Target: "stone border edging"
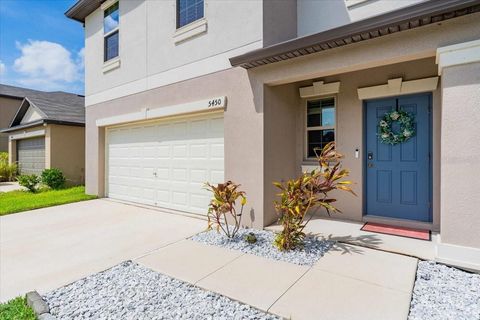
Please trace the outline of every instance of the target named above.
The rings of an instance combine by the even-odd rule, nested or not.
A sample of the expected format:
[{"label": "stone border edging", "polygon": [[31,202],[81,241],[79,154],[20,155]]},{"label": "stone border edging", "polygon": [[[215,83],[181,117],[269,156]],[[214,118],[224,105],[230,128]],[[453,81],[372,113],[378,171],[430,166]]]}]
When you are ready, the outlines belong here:
[{"label": "stone border edging", "polygon": [[48,305],[37,291],[31,291],[26,294],[26,299],[27,305],[31,307],[36,315],[38,320],[55,320],[56,318],[52,315],[50,314],[50,310]]}]

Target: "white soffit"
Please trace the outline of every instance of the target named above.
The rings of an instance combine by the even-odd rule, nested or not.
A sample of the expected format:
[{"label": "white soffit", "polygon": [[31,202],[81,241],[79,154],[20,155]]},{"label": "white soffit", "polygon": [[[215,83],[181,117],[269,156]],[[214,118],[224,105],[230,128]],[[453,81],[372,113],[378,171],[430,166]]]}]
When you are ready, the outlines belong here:
[{"label": "white soffit", "polygon": [[480,40],[477,40],[448,46],[444,47],[438,48],[436,54],[436,62],[438,65],[438,74],[441,75],[443,68],[458,65],[476,62],[480,61]]},{"label": "white soffit", "polygon": [[375,86],[360,88],[357,89],[359,99],[361,100],[394,96],[425,92],[433,91],[437,89],[438,83],[438,77],[429,77],[431,78],[417,79],[418,80],[405,81],[401,78],[390,79],[387,84]]},{"label": "white soffit", "polygon": [[308,98],[317,96],[328,95],[339,93],[340,86],[340,82],[326,83],[323,82],[325,81],[317,81],[319,82],[314,82],[312,86],[304,87],[303,87],[299,89],[300,97],[303,98]]},{"label": "white soffit", "polygon": [[114,125],[132,122],[168,117],[204,111],[211,111],[225,109],[227,99],[226,95],[209,99],[182,104],[162,107],[152,109],[144,108],[137,112],[119,115],[105,118],[97,119],[95,124],[99,127]]}]

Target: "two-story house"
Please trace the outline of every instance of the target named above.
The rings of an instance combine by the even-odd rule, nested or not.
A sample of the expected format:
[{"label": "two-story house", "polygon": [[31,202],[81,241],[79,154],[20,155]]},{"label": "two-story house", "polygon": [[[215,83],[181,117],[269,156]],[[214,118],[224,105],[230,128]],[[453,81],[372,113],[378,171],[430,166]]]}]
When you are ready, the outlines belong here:
[{"label": "two-story house", "polygon": [[334,140],[345,157],[344,166],[350,169],[358,197],[338,195],[341,214],[335,218],[425,228],[441,234],[436,256],[442,261],[480,268],[480,198],[474,184],[480,179],[480,146],[478,142],[480,111],[480,0],[409,1],[359,0],[334,1],[284,0],[227,1],[191,0],[146,1],[142,0],[80,0],[65,14],[85,24],[86,92],[86,186],[88,193],[190,213],[204,214],[210,196],[201,188],[205,181],[216,182],[231,180],[241,184],[248,196],[247,224],[260,228],[275,222],[277,218],[272,204],[277,195],[272,182],[293,178],[315,165],[314,149]]}]

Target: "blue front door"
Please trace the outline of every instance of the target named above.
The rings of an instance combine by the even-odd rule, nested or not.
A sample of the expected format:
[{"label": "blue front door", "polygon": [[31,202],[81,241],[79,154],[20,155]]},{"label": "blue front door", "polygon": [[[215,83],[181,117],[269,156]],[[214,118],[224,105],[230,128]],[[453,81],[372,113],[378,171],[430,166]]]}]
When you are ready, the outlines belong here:
[{"label": "blue front door", "polygon": [[[430,119],[431,93],[418,95],[367,101],[366,105],[366,148],[365,152],[366,174],[366,214],[385,217],[423,221],[431,221],[431,191],[430,147],[431,123]],[[405,142],[394,145],[383,143],[379,137],[379,123],[386,113],[393,110],[403,110],[413,115],[416,134]],[[400,128],[398,122],[394,122],[392,128],[394,132],[398,132]]]}]

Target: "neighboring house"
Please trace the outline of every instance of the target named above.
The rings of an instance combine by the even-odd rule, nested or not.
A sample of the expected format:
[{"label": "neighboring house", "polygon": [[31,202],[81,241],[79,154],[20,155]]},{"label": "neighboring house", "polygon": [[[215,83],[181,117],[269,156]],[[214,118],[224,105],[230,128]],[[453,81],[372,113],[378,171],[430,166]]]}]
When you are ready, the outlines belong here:
[{"label": "neighboring house", "polygon": [[[0,129],[8,127],[20,106],[23,100],[23,97],[20,97],[8,95],[0,89]],[[0,133],[0,152],[8,152],[8,135]]]},{"label": "neighboring house", "polygon": [[[425,228],[441,233],[436,255],[439,260],[480,268],[480,199],[475,183],[480,180],[480,125],[480,0],[406,1],[362,0],[332,1],[287,0],[283,1],[226,1],[196,0],[144,1],[80,0],[65,14],[85,24],[86,91],[87,193],[199,214],[205,213],[209,195],[201,188],[204,181],[217,182],[230,179],[241,184],[249,199],[245,223],[261,229],[277,220],[273,205],[277,191],[271,182],[293,178],[315,166],[313,149],[334,140],[345,157],[344,166],[350,169],[358,197],[340,194],[338,204],[343,213],[333,216],[338,219],[385,222],[389,224]],[[385,113],[394,110],[412,113],[415,133],[406,141],[392,146],[379,140],[379,124]]]},{"label": "neighboring house", "polygon": [[9,122],[1,131],[7,138],[8,143],[9,161],[18,163],[20,174],[40,174],[45,168],[58,168],[65,174],[68,184],[83,184],[85,175],[85,119],[84,96],[63,92],[44,92],[5,85],[0,85],[0,96],[16,97],[18,102],[14,115]]}]

